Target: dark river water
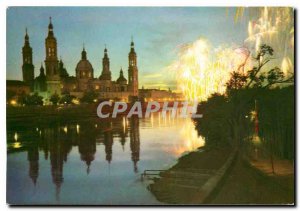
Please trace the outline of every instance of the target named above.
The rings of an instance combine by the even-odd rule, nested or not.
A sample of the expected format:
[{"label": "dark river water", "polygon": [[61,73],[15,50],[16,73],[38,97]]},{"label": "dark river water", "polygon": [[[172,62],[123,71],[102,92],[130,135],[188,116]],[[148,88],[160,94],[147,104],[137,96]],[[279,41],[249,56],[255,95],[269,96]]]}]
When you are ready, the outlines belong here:
[{"label": "dark river water", "polygon": [[80,204],[85,205],[160,204],[147,189],[147,181],[141,181],[140,176],[145,169],[166,169],[175,164],[177,159],[183,154],[204,145],[204,140],[198,136],[191,119],[172,118],[168,114],[165,118],[158,112],[150,118],[144,119],[122,117],[117,119],[104,121],[99,119],[93,118],[77,121],[70,121],[65,123],[45,124],[37,125],[33,122],[24,126],[9,126],[7,133],[8,144],[7,149],[7,201],[11,204]]}]

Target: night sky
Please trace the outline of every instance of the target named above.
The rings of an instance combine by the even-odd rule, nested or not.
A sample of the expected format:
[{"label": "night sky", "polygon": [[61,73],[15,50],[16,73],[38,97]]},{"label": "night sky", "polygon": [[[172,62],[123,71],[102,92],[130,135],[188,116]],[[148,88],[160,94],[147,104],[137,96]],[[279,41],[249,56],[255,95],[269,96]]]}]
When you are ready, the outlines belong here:
[{"label": "night sky", "polygon": [[113,80],[117,79],[121,66],[125,71],[125,75],[127,79],[128,55],[130,49],[131,35],[133,38],[138,58],[139,78],[139,85],[148,88],[175,88],[174,79],[160,73],[175,60],[180,46],[194,41],[201,37],[206,38],[215,46],[232,43],[242,45],[247,33],[247,26],[246,21],[234,22],[235,9],[200,7],[105,7],[9,7],[7,11],[7,79],[13,79],[22,80],[22,74],[21,70],[22,62],[21,49],[24,43],[25,28],[27,27],[31,46],[33,50],[33,60],[35,68],[35,76],[39,75],[39,69],[45,58],[45,40],[47,33],[50,15],[54,26],[54,33],[58,43],[58,56],[62,58],[70,75],[75,75],[75,67],[81,57],[82,48],[84,43],[88,58],[93,66],[95,77],[99,77],[102,69],[102,61],[104,46],[107,46],[110,61]]}]

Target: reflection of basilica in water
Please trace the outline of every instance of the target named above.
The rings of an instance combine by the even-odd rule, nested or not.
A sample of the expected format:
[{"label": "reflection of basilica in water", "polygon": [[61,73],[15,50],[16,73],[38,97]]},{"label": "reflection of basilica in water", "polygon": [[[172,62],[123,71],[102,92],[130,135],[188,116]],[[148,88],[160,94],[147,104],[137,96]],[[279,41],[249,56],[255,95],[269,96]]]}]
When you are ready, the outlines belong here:
[{"label": "reflection of basilica in water", "polygon": [[95,159],[96,149],[96,145],[104,145],[104,150],[106,161],[110,164],[113,159],[113,145],[115,140],[119,139],[123,149],[128,136],[130,141],[131,159],[133,163],[133,169],[136,174],[138,172],[138,168],[137,164],[139,160],[140,150],[139,119],[134,117],[127,120],[125,118],[117,120],[98,123],[84,122],[84,124],[79,125],[79,124],[67,126],[62,126],[53,128],[41,129],[39,134],[40,136],[38,144],[32,144],[27,147],[29,166],[29,176],[34,184],[35,186],[38,179],[39,173],[39,153],[42,151],[46,160],[50,159],[52,181],[56,188],[56,199],[59,200],[60,189],[64,179],[63,176],[63,171],[64,163],[67,163],[68,156],[72,149],[78,147],[78,151],[80,155],[81,160],[86,163],[86,171],[88,175],[91,170],[91,164]]}]

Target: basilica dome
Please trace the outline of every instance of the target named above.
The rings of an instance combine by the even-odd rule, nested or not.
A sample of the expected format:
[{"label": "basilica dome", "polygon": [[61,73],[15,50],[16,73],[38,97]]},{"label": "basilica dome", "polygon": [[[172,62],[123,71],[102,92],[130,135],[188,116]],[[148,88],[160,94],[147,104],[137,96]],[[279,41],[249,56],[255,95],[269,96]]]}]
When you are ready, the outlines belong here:
[{"label": "basilica dome", "polygon": [[87,59],[86,52],[84,48],[82,52],[82,57],[81,59],[78,63],[76,67],[76,77],[80,79],[86,79],[93,78],[93,68],[91,64]]},{"label": "basilica dome", "polygon": [[124,77],[122,68],[121,67],[120,74],[120,75],[118,79],[117,78],[117,83],[122,84],[124,83],[125,85],[127,83],[127,79]]}]

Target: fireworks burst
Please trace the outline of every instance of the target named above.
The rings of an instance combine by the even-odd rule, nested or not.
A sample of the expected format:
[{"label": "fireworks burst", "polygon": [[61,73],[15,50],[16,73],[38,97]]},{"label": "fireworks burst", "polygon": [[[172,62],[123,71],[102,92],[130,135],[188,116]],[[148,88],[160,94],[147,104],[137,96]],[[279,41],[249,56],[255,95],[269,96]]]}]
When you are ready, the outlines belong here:
[{"label": "fireworks burst", "polygon": [[197,41],[183,47],[179,55],[179,59],[172,64],[169,68],[172,71],[176,73],[176,78],[179,89],[182,91],[187,100],[192,101],[203,101],[216,92],[222,94],[226,91],[226,84],[230,77],[230,73],[234,71],[244,71],[244,65],[249,57],[249,53],[247,49],[221,46],[217,48],[212,48],[208,40],[202,39],[198,39]]},{"label": "fireworks burst", "polygon": [[249,8],[248,38],[245,41],[245,43],[253,53],[257,52],[261,44],[266,44],[270,46],[274,49],[276,57],[272,64],[273,65],[280,66],[286,77],[288,77],[292,75],[294,71],[294,24],[293,9],[288,7],[266,7],[262,8]]},{"label": "fireworks burst", "polygon": [[269,65],[281,67],[286,77],[290,77],[294,70],[294,26],[293,9],[276,7],[270,8],[238,8],[236,11],[235,22],[240,17],[244,16],[245,11],[248,10],[249,17],[248,30],[248,36],[243,44],[244,47],[230,46],[221,46],[213,49],[208,40],[203,39],[199,39],[192,43],[182,47],[179,53],[179,58],[169,68],[175,75],[178,87],[182,92],[186,99],[190,101],[204,101],[214,93],[224,94],[226,90],[226,84],[229,79],[232,72],[237,71],[243,73],[252,66],[251,62],[250,55],[254,56],[257,52],[261,44],[266,44],[270,46],[274,49],[276,58]]}]

